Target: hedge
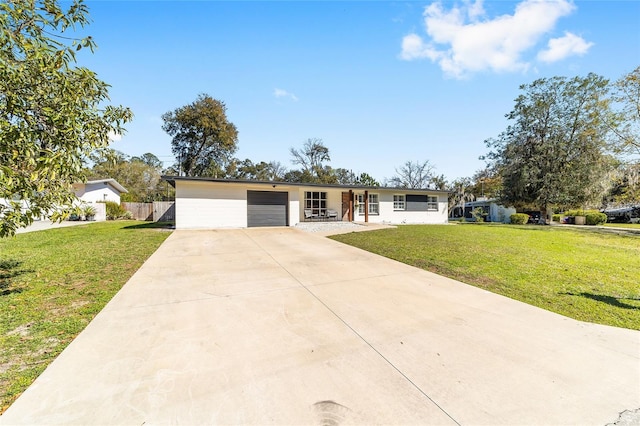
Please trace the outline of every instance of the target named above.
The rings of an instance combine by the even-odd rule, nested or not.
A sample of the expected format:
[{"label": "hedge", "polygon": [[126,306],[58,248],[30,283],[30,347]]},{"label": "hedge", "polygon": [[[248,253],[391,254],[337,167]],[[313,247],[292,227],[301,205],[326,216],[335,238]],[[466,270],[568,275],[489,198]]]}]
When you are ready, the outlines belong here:
[{"label": "hedge", "polygon": [[523,224],[527,223],[529,219],[529,215],[522,213],[517,213],[510,215],[511,224]]}]

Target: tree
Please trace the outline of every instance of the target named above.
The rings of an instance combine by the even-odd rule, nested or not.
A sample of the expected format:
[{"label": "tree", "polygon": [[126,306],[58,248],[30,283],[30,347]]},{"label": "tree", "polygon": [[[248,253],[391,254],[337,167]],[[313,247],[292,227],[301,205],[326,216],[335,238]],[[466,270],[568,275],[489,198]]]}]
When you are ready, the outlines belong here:
[{"label": "tree", "polygon": [[[167,199],[166,188],[162,183],[160,177],[161,170],[153,159],[157,157],[149,152],[140,157],[129,157],[125,154],[118,151],[111,150],[104,153],[102,157],[94,157],[94,165],[87,173],[88,179],[100,179],[111,178],[115,179],[127,189],[128,193],[121,195],[121,201],[140,202],[149,202]],[[141,157],[145,158],[157,166],[152,166],[145,161],[141,161]]]},{"label": "tree", "polygon": [[467,177],[463,178],[459,178],[453,181],[449,186],[449,195],[448,199],[449,217],[457,216],[454,213],[456,208],[459,209],[457,217],[463,217],[464,213],[464,206],[466,202],[474,201],[475,197],[472,191],[472,182],[470,178]]},{"label": "tree", "polygon": [[433,175],[430,180],[429,184],[433,189],[440,190],[444,190],[448,187],[448,183],[446,178],[443,174],[441,175]]},{"label": "tree", "polygon": [[487,167],[476,172],[472,178],[472,185],[470,185],[469,190],[477,197],[485,197],[489,199],[497,199],[500,197],[500,193],[502,186],[502,177],[492,168]]},{"label": "tree", "polygon": [[151,153],[146,153],[138,157],[137,156],[131,157],[131,161],[138,161],[143,163],[159,171],[163,170],[163,162],[155,155]]},{"label": "tree", "polygon": [[249,158],[242,161],[236,161],[236,171],[230,175],[235,179],[265,181],[282,181],[285,173],[280,163],[272,161],[268,163],[263,161],[258,163],[253,163]]},{"label": "tree", "polygon": [[[322,140],[317,138],[309,138],[304,144],[302,149],[298,150],[294,148],[290,148],[290,153],[292,157],[291,163],[302,166],[299,176],[303,180],[300,182],[317,183],[331,183],[324,180],[333,175],[325,168],[324,162],[330,161],[329,149],[324,145]],[[331,180],[338,180],[334,176]]]},{"label": "tree", "polygon": [[495,139],[486,140],[487,147],[493,149],[489,156],[503,180],[501,199],[504,203],[519,206],[535,206],[541,211],[541,218],[546,217],[548,209],[554,205],[565,207],[581,207],[601,196],[599,183],[611,164],[611,158],[606,153],[608,128],[607,122],[611,112],[607,80],[594,74],[570,79],[562,77],[544,78],[520,87],[523,93],[516,98],[514,109],[505,117],[515,122]]},{"label": "tree", "polygon": [[612,127],[619,139],[619,148],[624,152],[640,154],[640,66],[635,69],[618,80],[614,85],[613,100],[617,102],[621,105],[620,119],[621,123],[616,127],[615,123]]},{"label": "tree", "polygon": [[356,179],[356,180],[355,184],[364,186],[377,187],[381,186],[379,182],[374,178],[367,173],[363,172]]},{"label": "tree", "polygon": [[226,107],[224,103],[206,94],[200,94],[194,102],[162,115],[164,123],[162,127],[172,138],[172,151],[178,160],[181,170],[187,176],[211,176],[226,175],[225,169],[231,160],[231,155],[237,150],[238,132],[234,124],[228,121],[226,114]]},{"label": "tree", "polygon": [[342,168],[337,168],[332,170],[336,177],[338,185],[353,185],[357,184],[357,177],[353,171],[348,169]]},{"label": "tree", "polygon": [[395,169],[396,175],[390,179],[389,178],[388,184],[393,187],[411,189],[427,189],[432,181],[434,168],[430,163],[428,159],[422,162],[416,161],[417,162],[408,161],[403,165]]},{"label": "tree", "polygon": [[638,204],[640,197],[640,163],[627,163],[620,164],[613,174],[612,178],[611,187],[606,201],[607,205],[620,206]]},{"label": "tree", "polygon": [[89,21],[88,7],[80,0],[74,0],[65,11],[56,0],[12,0],[0,4],[0,237],[13,235],[17,228],[29,225],[37,216],[60,220],[66,215],[65,206],[70,206],[75,198],[71,185],[83,178],[83,162],[95,149],[103,149],[109,145],[109,134],[123,134],[123,125],[132,118],[130,109],[106,105],[109,86],[87,68],[76,66],[76,51],[86,47],[93,51],[95,44],[92,38],[74,39],[62,35],[65,31],[86,25]]}]

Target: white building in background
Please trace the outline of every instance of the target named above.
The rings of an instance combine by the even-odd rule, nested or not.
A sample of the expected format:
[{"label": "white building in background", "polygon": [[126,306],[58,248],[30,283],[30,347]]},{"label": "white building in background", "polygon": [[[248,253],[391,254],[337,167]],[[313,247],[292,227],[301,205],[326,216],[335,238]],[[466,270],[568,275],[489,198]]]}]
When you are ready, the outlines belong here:
[{"label": "white building in background", "polygon": [[93,203],[111,201],[119,204],[121,203],[120,196],[124,193],[128,193],[128,191],[114,179],[103,179],[99,180],[94,180],[83,183],[77,183],[72,185],[76,196],[81,201],[87,203]]},{"label": "white building in background", "polygon": [[516,213],[516,209],[512,207],[506,207],[497,203],[497,201],[492,199],[486,199],[478,198],[476,201],[464,203],[464,207],[456,207],[454,210],[454,218],[459,218],[463,217],[468,220],[472,220],[473,216],[472,212],[478,208],[482,209],[485,222],[510,223],[510,216]]}]

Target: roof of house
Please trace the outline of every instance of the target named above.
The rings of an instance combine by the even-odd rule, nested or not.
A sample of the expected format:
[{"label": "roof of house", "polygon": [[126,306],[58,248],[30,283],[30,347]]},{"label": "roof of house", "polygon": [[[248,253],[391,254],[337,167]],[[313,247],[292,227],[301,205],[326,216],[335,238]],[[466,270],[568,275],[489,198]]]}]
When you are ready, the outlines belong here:
[{"label": "roof of house", "polygon": [[175,181],[188,181],[209,182],[239,184],[257,184],[268,185],[274,187],[278,185],[283,186],[311,187],[324,188],[340,188],[345,189],[368,190],[405,191],[429,193],[437,193],[448,194],[449,191],[430,189],[417,189],[381,186],[346,185],[334,184],[305,183],[276,181],[257,181],[249,180],[223,179],[207,177],[172,176],[163,175],[162,179],[168,182],[175,187]]},{"label": "roof of house", "polygon": [[106,179],[92,180],[84,182],[85,185],[90,184],[96,184],[103,183],[109,185],[110,185],[115,189],[121,193],[128,193],[128,191],[120,184],[114,179],[112,178],[108,178],[110,179]]}]

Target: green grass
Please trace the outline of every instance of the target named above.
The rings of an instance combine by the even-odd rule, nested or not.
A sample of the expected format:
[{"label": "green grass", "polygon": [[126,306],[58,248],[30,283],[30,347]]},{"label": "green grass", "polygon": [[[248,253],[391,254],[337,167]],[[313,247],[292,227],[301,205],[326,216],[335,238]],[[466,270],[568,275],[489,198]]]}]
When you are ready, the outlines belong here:
[{"label": "green grass", "polygon": [[632,229],[636,229],[640,230],[640,223],[606,223],[600,226],[611,227],[628,228]]},{"label": "green grass", "polygon": [[0,341],[0,413],[4,411],[33,381],[60,352],[68,345],[171,233],[158,229],[162,224],[142,224],[133,220],[99,223],[21,234],[11,238],[0,239]]},{"label": "green grass", "polygon": [[436,273],[579,320],[640,330],[640,234],[619,234],[596,228],[573,229],[547,226],[483,225],[446,225],[414,226],[406,225],[394,229],[339,235],[330,238]]}]

